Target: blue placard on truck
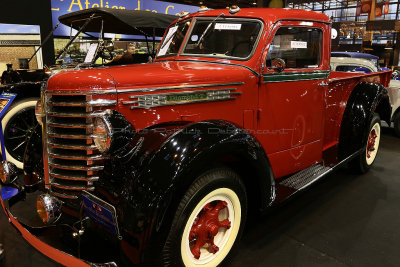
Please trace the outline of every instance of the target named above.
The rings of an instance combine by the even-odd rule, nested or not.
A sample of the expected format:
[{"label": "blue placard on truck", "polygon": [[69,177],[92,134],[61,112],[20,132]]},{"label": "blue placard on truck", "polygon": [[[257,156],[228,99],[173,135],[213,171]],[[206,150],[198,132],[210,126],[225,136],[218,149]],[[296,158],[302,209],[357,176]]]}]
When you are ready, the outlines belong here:
[{"label": "blue placard on truck", "polygon": [[1,119],[6,112],[17,95],[18,94],[12,93],[3,92],[0,96],[0,133],[1,149],[2,159],[3,161],[6,160],[5,146],[4,143],[3,131],[1,121]]}]

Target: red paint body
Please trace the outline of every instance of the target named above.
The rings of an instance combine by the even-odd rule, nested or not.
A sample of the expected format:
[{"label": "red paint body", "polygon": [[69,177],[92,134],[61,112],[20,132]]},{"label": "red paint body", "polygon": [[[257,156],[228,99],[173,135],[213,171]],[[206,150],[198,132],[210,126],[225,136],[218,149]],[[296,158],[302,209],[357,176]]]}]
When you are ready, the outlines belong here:
[{"label": "red paint body", "polygon": [[[213,119],[226,120],[248,130],[261,144],[270,162],[275,179],[288,175],[322,161],[324,152],[335,149],[339,141],[340,127],[347,101],[353,89],[360,81],[379,78],[386,87],[390,78],[390,72],[369,75],[353,73],[331,72],[328,78],[323,80],[329,86],[320,86],[321,79],[267,83],[263,83],[263,74],[275,75],[275,71],[263,67],[270,44],[274,34],[280,25],[288,25],[319,28],[323,32],[321,61],[319,67],[311,69],[285,69],[284,73],[299,71],[305,72],[316,71],[329,71],[331,34],[329,18],[325,15],[309,11],[281,9],[243,9],[232,16],[227,9],[208,11],[187,16],[185,20],[195,16],[204,17],[215,17],[224,12],[225,17],[259,19],[263,25],[263,32],[253,55],[247,60],[231,60],[214,57],[194,57],[180,56],[157,58],[155,63],[66,71],[53,76],[48,80],[47,92],[69,91],[80,95],[84,91],[95,91],[100,93],[93,95],[93,100],[99,98],[119,101],[116,108],[138,130],[161,123],[175,121],[188,121],[197,122]],[[122,103],[131,100],[130,96],[159,94],[185,91],[185,87],[198,85],[223,84],[227,83],[236,85],[209,87],[195,90],[236,89],[235,99],[213,102],[195,103],[146,108],[130,109],[130,105]],[[47,255],[64,264],[75,263],[67,256],[56,255],[39,241],[31,236],[24,237]],[[12,218],[12,222],[21,232],[26,231]],[[153,91],[161,86],[168,89],[158,91]],[[132,92],[134,89],[144,89],[142,92]]]},{"label": "red paint body", "polygon": [[[317,68],[285,69],[285,73],[293,72],[328,71],[330,59],[330,21],[328,17],[319,13],[297,10],[267,9],[244,9],[234,15],[230,15],[228,10],[215,10],[202,13],[195,16],[218,16],[222,12],[228,17],[258,18],[263,21],[264,29],[254,55],[247,61],[230,60],[217,58],[176,56],[157,59],[155,63],[63,72],[53,77],[48,82],[48,90],[118,90],[118,94],[101,95],[101,98],[118,99],[118,110],[138,129],[165,122],[186,120],[195,122],[212,119],[220,119],[232,122],[251,131],[263,147],[270,160],[275,178],[290,174],[322,161],[323,151],[338,144],[341,118],[348,98],[354,86],[368,76],[361,74],[332,72],[326,82],[330,82],[328,87],[319,86],[320,80],[291,81],[287,82],[263,83],[262,79],[244,67],[245,66],[260,74],[274,74],[274,70],[262,68],[271,42],[277,29],[281,26],[294,26],[320,28],[323,33],[321,65]],[[125,90],[207,84],[230,83],[244,83],[235,90],[241,93],[235,100],[206,103],[198,103],[131,110],[123,101],[129,101],[131,95],[145,95],[183,91],[181,89],[173,90],[124,93]],[[382,72],[380,80],[386,85],[388,75]],[[217,62],[243,65],[244,66],[216,64]],[[231,88],[231,86],[217,88]]]}]

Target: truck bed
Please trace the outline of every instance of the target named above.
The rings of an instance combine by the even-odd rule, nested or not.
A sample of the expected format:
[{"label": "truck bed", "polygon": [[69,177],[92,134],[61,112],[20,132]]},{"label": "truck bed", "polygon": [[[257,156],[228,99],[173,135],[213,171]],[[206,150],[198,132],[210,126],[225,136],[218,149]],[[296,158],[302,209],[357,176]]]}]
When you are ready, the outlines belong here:
[{"label": "truck bed", "polygon": [[391,76],[391,71],[386,71],[371,73],[367,74],[363,73],[343,72],[331,71],[328,80],[328,86],[326,92],[326,100],[325,113],[326,111],[325,122],[324,151],[334,146],[339,143],[340,126],[345,108],[350,95],[356,85],[362,82],[372,82],[381,84],[387,87],[389,84]]}]

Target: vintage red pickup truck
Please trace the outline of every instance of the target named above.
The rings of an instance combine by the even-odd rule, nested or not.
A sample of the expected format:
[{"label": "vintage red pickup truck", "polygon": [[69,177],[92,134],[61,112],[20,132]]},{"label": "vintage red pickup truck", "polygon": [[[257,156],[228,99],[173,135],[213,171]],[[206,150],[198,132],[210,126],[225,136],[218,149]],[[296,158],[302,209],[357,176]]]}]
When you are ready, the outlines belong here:
[{"label": "vintage red pickup truck", "polygon": [[390,77],[390,71],[370,74],[330,72],[331,21],[326,15],[308,11],[284,9],[234,9],[208,10],[180,17],[167,29],[154,63],[66,71],[52,76],[42,90],[41,100],[36,107],[36,115],[41,125],[31,137],[24,159],[24,174],[19,176],[12,164],[3,161],[2,190],[2,205],[10,221],[33,246],[59,263],[72,266],[109,264],[109,266],[138,264],[155,265],[217,266],[226,258],[238,243],[248,212],[262,212],[305,188],[347,162],[357,171],[367,172],[377,155],[380,137],[380,120],[390,121],[391,109],[386,90]]}]

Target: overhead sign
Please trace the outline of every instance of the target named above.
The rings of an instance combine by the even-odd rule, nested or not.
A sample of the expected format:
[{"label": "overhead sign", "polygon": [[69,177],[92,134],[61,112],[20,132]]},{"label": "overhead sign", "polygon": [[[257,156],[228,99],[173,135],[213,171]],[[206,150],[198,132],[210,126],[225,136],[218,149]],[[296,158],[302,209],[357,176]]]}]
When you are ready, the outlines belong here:
[{"label": "overhead sign", "polygon": [[[138,10],[145,10],[150,12],[167,14],[172,15],[179,15],[183,11],[187,11],[190,13],[198,12],[198,7],[196,6],[185,5],[153,0],[51,0],[52,18],[53,28],[58,22],[58,17],[65,14],[85,9],[98,7],[103,8],[123,9]],[[61,24],[54,32],[54,36],[70,36],[70,28]]]}]

